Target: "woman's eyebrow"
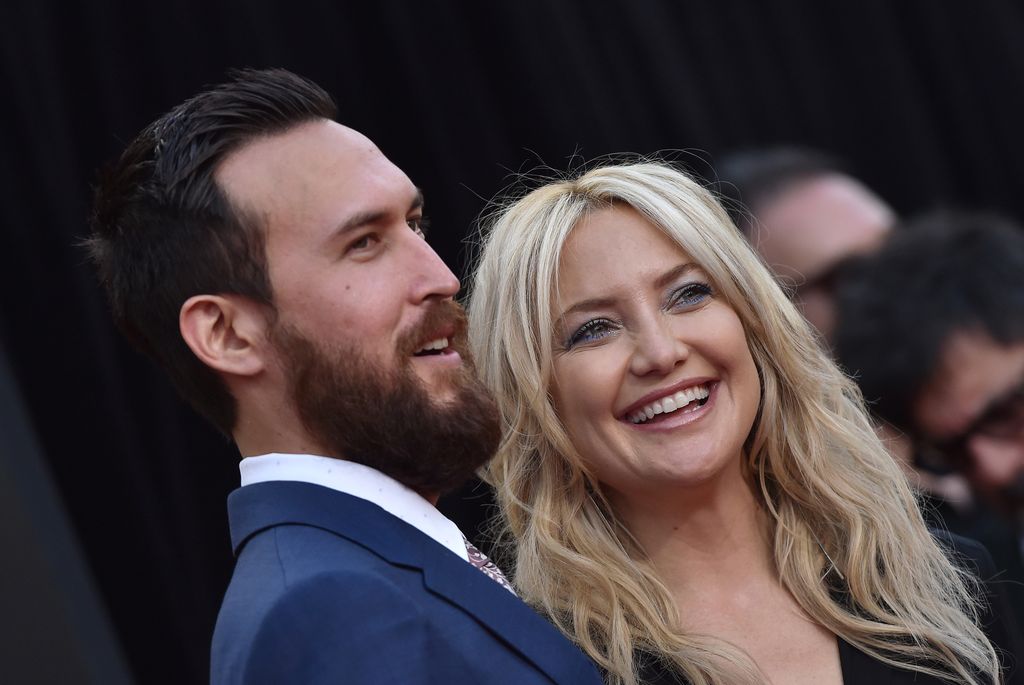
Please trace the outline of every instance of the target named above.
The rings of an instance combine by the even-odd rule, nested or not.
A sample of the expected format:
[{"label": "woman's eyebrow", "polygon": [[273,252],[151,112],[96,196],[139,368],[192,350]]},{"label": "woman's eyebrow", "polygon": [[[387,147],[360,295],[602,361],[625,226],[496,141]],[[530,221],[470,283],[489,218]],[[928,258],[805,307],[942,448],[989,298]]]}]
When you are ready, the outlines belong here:
[{"label": "woman's eyebrow", "polygon": [[580,301],[572,305],[560,314],[553,324],[556,329],[561,327],[566,318],[578,312],[612,307],[617,302],[616,298],[608,297],[592,298]]},{"label": "woman's eyebrow", "polygon": [[[613,297],[587,298],[575,303],[562,312],[553,323],[556,329],[562,326],[565,319],[574,314],[583,311],[610,308],[618,301]],[[655,286],[660,289],[664,287],[681,276],[692,271],[701,269],[698,264],[687,262],[674,267],[657,277],[654,282]]]},{"label": "woman's eyebrow", "polygon": [[681,276],[691,271],[699,270],[702,267],[692,262],[688,262],[679,265],[669,270],[660,276],[655,281],[655,286],[662,289]]}]

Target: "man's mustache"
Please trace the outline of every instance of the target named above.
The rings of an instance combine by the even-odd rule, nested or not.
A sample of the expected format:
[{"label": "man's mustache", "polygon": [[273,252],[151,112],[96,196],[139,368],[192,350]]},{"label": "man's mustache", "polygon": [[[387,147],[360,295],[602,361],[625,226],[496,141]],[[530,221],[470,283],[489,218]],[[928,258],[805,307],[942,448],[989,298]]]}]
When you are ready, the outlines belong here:
[{"label": "man's mustache", "polygon": [[448,335],[449,345],[457,351],[462,357],[466,359],[466,343],[467,317],[462,306],[453,300],[442,300],[431,305],[424,314],[421,320],[402,335],[399,339],[398,345],[399,351],[406,355],[411,355],[417,351],[428,341],[437,337],[437,331],[450,328],[454,331]]}]

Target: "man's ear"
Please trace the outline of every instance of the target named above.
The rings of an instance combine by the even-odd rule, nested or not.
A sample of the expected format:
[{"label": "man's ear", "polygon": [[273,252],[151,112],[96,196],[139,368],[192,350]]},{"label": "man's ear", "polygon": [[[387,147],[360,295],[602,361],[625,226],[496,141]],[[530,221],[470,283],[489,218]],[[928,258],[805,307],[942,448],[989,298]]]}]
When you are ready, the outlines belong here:
[{"label": "man's ear", "polygon": [[182,306],[179,316],[179,326],[182,337],[193,352],[202,362],[216,371],[239,376],[253,376],[263,371],[267,363],[266,356],[268,352],[267,335],[268,319],[265,306],[244,297],[202,294],[191,297]]}]

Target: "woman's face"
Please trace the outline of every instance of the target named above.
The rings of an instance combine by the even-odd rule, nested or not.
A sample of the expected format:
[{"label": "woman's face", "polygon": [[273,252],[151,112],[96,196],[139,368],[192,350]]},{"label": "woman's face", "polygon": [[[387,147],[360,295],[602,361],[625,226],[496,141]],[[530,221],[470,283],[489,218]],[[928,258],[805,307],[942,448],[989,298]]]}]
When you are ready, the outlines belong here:
[{"label": "woman's face", "polygon": [[591,213],[573,230],[561,255],[558,298],[554,305],[554,405],[579,453],[612,496],[650,495],[657,491],[703,484],[725,472],[738,474],[742,449],[757,412],[760,391],[758,375],[737,314],[719,296],[703,270],[673,242],[631,207],[615,207]]}]

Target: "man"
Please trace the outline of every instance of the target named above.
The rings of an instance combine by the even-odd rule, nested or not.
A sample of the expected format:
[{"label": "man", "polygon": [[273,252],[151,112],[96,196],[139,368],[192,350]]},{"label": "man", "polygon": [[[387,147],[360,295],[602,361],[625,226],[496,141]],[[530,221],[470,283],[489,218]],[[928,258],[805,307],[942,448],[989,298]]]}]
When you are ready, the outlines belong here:
[{"label": "man", "polygon": [[[895,234],[882,250],[853,269],[838,291],[839,320],[835,349],[839,362],[858,379],[866,399],[884,426],[892,450],[913,459],[918,467],[940,472],[951,469],[964,475],[972,488],[969,493],[932,493],[924,512],[952,531],[981,540],[991,551],[1006,580],[1023,581],[1024,510],[1024,230],[998,217],[967,214],[938,214],[917,220]],[[1024,617],[1024,584],[1006,583],[1019,615]]]},{"label": "man", "polygon": [[737,223],[768,265],[784,283],[792,286],[796,303],[810,323],[828,340],[835,325],[833,294],[837,271],[849,258],[871,252],[879,246],[893,224],[895,217],[888,205],[857,180],[844,173],[836,162],[817,152],[793,148],[774,148],[743,153],[726,158],[718,169],[721,190],[732,201],[730,209]]},{"label": "man", "polygon": [[141,132],[103,179],[97,193],[91,251],[121,328],[164,367],[185,398],[234,440],[242,455],[242,487],[229,496],[231,535],[238,562],[214,631],[211,671],[212,683],[598,683],[596,672],[582,654],[510,592],[506,579],[433,506],[440,494],[461,483],[490,456],[500,435],[494,403],[475,379],[465,345],[465,317],[453,300],[460,283],[424,241],[422,193],[366,137],[333,121],[335,105],[319,86],[283,70],[247,71],[173,109]]}]

